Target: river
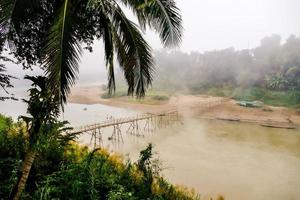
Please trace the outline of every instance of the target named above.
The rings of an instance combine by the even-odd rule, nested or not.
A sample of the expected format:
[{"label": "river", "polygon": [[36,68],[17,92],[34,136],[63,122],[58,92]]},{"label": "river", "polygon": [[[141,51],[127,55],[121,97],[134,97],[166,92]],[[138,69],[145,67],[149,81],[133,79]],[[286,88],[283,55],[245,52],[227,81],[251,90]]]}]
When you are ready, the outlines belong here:
[{"label": "river", "polygon": [[[138,152],[146,146],[151,141],[154,145],[154,149],[164,169],[163,173],[167,179],[174,183],[184,185],[195,188],[199,193],[206,195],[211,195],[222,194],[226,199],[233,200],[264,200],[268,199],[277,200],[293,200],[300,199],[300,130],[272,129],[253,124],[234,122],[230,122],[211,120],[205,120],[195,117],[191,117],[183,120],[183,124],[160,130],[154,134],[141,138],[125,138],[125,143],[121,145],[116,146],[106,142],[105,146],[110,149],[128,156],[135,161],[138,157]],[[100,122],[111,116],[116,118],[136,115],[138,112],[126,109],[118,108],[102,105],[92,105],[68,104],[65,109],[62,119],[68,120],[74,126],[78,126],[91,123]],[[20,113],[24,114],[26,106],[23,103],[6,101],[7,102],[0,102],[0,113],[4,113],[11,116],[16,119]],[[108,131],[104,133],[104,137],[109,137],[110,133]],[[82,142],[87,142],[83,137]]]}]

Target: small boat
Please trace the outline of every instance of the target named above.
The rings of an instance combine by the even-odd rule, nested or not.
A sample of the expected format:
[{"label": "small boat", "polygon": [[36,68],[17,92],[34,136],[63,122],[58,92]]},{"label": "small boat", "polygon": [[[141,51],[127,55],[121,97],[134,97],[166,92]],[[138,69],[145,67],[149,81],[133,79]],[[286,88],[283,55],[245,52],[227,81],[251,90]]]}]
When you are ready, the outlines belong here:
[{"label": "small boat", "polygon": [[240,121],[240,119],[238,118],[232,118],[220,117],[215,118],[219,120],[232,121]]},{"label": "small boat", "polygon": [[263,103],[259,101],[238,101],[237,104],[241,106],[248,107],[262,107],[263,105]]},{"label": "small boat", "polygon": [[263,124],[259,124],[264,127],[275,128],[290,129],[296,129],[296,127],[292,125],[288,124],[282,124],[268,123],[261,123]]},{"label": "small boat", "polygon": [[87,108],[86,107],[82,110],[87,111]]}]

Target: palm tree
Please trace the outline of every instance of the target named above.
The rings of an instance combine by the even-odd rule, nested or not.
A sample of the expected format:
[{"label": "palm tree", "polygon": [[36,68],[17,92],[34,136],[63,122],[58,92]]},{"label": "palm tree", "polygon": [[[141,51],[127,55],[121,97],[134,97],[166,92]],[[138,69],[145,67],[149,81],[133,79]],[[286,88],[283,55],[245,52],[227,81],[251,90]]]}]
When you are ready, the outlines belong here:
[{"label": "palm tree", "polygon": [[[117,59],[128,85],[128,95],[144,96],[147,88],[152,82],[152,77],[154,69],[154,64],[150,46],[145,41],[141,32],[149,28],[155,30],[159,35],[164,46],[169,47],[180,44],[182,36],[182,20],[174,0],[52,0],[0,0],[0,48],[7,44],[15,58],[26,68],[39,64],[45,69],[46,85],[49,101],[45,101],[43,106],[49,105],[51,110],[41,111],[47,107],[38,107],[28,104],[28,111],[38,115],[43,113],[40,117],[41,121],[33,121],[30,131],[34,142],[41,137],[40,128],[46,123],[49,112],[56,118],[58,113],[57,107],[50,107],[57,102],[62,106],[66,102],[71,86],[75,83],[78,72],[79,62],[83,44],[90,50],[95,39],[102,39],[104,44],[105,57],[108,73],[108,85],[110,93],[115,91],[114,60]],[[24,187],[32,164],[37,151],[28,152],[23,164],[21,180],[12,195],[14,199],[18,199]],[[128,19],[123,10],[124,6],[129,8],[138,19],[138,25]]]},{"label": "palm tree", "polygon": [[22,100],[28,105],[27,112],[31,117],[23,116],[19,117],[26,123],[27,130],[29,137],[29,146],[24,159],[20,176],[17,183],[13,189],[11,193],[11,199],[19,199],[21,193],[24,188],[32,165],[36,156],[42,149],[46,149],[48,144],[52,141],[56,140],[63,143],[72,139],[74,139],[75,135],[66,133],[69,128],[64,127],[68,123],[65,121],[61,122],[56,120],[60,113],[60,106],[57,101],[56,98],[47,87],[47,78],[42,76],[33,77],[31,76],[25,76],[25,79],[32,80],[32,87],[29,91],[30,100]]},{"label": "palm tree", "polygon": [[[104,44],[105,56],[108,72],[108,85],[110,93],[115,90],[114,59],[116,58],[124,72],[125,78],[128,84],[128,94],[135,94],[138,96],[144,96],[147,87],[151,84],[154,65],[150,47],[144,39],[141,32],[148,27],[156,31],[159,35],[163,44],[167,47],[179,44],[182,36],[182,22],[179,10],[176,6],[174,0],[58,0],[54,1],[40,0],[2,0],[0,4],[0,33],[5,36],[6,41],[10,46],[16,57],[28,64],[41,63],[45,70],[45,74],[49,77],[49,86],[56,94],[61,104],[65,103],[71,87],[75,82],[78,72],[78,64],[82,50],[83,43],[91,49],[91,45],[95,39],[102,39]],[[127,18],[121,6],[129,8],[134,13],[138,20],[139,26]]]}]

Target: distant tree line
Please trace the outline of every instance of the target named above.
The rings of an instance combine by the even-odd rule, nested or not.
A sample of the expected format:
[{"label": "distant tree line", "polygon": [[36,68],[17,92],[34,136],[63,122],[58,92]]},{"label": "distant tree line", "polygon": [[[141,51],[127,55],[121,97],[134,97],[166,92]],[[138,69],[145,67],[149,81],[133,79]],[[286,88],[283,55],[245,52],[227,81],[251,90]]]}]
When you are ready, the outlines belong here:
[{"label": "distant tree line", "polygon": [[292,91],[300,91],[300,37],[291,35],[286,41],[282,42],[282,38],[278,35],[272,35],[262,39],[261,43],[258,47],[251,49],[236,50],[232,48],[220,50],[209,51],[202,53],[195,52],[187,53],[179,51],[171,52],[163,51],[159,51],[155,53],[156,64],[158,65],[157,72],[158,76],[154,83],[154,88],[162,88],[168,90],[186,90],[194,92],[199,92],[212,87],[256,87],[279,91],[289,90]]}]

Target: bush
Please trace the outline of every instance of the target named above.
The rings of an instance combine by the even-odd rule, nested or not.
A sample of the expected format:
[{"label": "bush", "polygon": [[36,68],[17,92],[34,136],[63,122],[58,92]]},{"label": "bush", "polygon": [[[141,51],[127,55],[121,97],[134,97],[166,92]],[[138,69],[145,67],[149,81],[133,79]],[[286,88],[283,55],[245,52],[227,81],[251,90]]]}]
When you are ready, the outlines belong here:
[{"label": "bush", "polygon": [[299,108],[300,106],[300,92],[298,91],[286,90],[288,91],[278,91],[267,89],[256,87],[243,88],[243,87],[234,88],[230,87],[211,87],[204,89],[202,87],[201,93],[215,96],[228,97],[233,98],[236,100],[254,101],[256,100],[261,101],[265,104],[275,106],[281,106]]},{"label": "bush", "polygon": [[107,99],[118,97],[123,97],[128,95],[127,92],[128,91],[122,90],[120,91],[115,91],[117,92],[110,94],[112,95],[109,95],[108,92],[106,92],[100,96],[102,97],[100,98]]},{"label": "bush", "polygon": [[152,96],[151,99],[159,101],[165,101],[169,100],[169,97],[164,95],[154,95],[156,96]]},{"label": "bush", "polygon": [[295,107],[299,107],[300,101],[300,92],[294,91],[276,91],[258,88],[254,87],[255,88],[250,88],[237,90],[235,91],[239,91],[234,94],[234,98],[237,100],[247,100],[251,101],[258,100],[263,102],[266,104],[276,106]]},{"label": "bush", "polygon": [[[61,143],[53,141],[44,152],[41,152],[34,162],[26,186],[25,190],[22,195],[22,199],[98,199],[121,200],[138,200],[142,199],[165,200],[172,199],[189,200],[200,198],[193,192],[170,184],[159,175],[160,169],[157,160],[152,158],[152,145],[149,145],[146,149],[141,152],[140,158],[137,163],[125,162],[123,158],[116,154],[110,154],[104,149],[99,149],[91,151],[86,147],[79,146],[77,143],[71,142],[67,146],[62,146]],[[0,115],[1,130],[0,141],[0,153],[1,157],[0,162],[0,197],[4,198],[8,197],[11,190],[17,180],[22,160],[27,149],[27,136],[22,123],[13,123],[11,119]]]},{"label": "bush", "polygon": [[171,199],[169,200],[178,199],[187,200],[198,199],[197,195],[186,190],[181,190],[170,184],[160,177],[156,170],[156,166],[153,162],[152,157],[152,147],[150,144],[145,150],[141,152],[140,160],[136,163],[132,163],[128,161],[125,165],[122,158],[115,154],[111,155],[106,150],[100,149],[86,154],[80,162],[72,163],[70,165],[64,166],[58,171],[46,177],[39,185],[38,189],[35,194],[35,198],[50,199],[57,199],[63,196],[67,197],[70,199],[99,199],[122,200],[156,199]]},{"label": "bush", "polygon": [[21,166],[28,144],[27,142],[26,144],[27,136],[25,132],[24,127],[21,123],[13,123],[11,118],[0,115],[0,182],[0,197],[8,197],[9,193],[17,180],[20,166]]}]

